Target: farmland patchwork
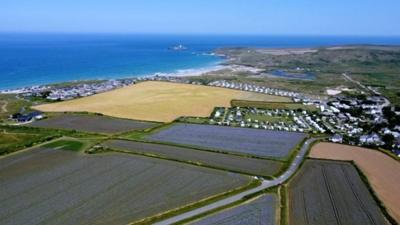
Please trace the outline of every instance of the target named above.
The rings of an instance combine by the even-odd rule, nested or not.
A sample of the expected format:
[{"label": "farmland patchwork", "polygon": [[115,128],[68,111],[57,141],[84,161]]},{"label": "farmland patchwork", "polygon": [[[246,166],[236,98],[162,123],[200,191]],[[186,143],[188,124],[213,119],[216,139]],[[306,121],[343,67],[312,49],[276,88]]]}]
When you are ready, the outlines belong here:
[{"label": "farmland patchwork", "polygon": [[44,148],[37,148],[0,159],[0,225],[17,224],[125,224],[164,212],[236,188],[247,185],[250,181],[249,177],[214,170],[142,157],[120,154],[83,155],[75,152]]},{"label": "farmland patchwork", "polygon": [[167,129],[162,130],[148,137],[149,140],[181,144],[201,147],[209,149],[226,151],[263,157],[270,157],[283,158],[287,157],[297,144],[307,136],[302,133],[278,131],[271,131],[258,129],[229,127],[206,125],[184,124],[178,124]]},{"label": "farmland patchwork", "polygon": [[366,225],[382,225],[389,224],[366,186],[353,165],[346,162],[340,162],[313,160],[307,160],[300,171],[289,184],[288,190],[289,208],[289,220],[291,225],[319,225],[323,224],[336,225],[357,225],[361,224]]}]

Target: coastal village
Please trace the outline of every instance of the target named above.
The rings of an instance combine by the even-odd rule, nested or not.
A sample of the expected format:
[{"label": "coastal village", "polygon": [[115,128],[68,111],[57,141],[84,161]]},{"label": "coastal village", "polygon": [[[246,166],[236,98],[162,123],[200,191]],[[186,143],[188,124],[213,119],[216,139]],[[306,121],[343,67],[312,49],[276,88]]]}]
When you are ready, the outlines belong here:
[{"label": "coastal village", "polygon": [[[217,80],[204,84],[209,86],[233,89],[251,92],[263,93],[270,95],[289,97],[293,100],[293,104],[297,104],[303,106],[289,109],[285,108],[269,107],[262,108],[246,107],[216,108],[208,120],[208,124],[224,126],[232,126],[271,130],[309,133],[318,134],[329,134],[332,142],[371,147],[383,147],[388,148],[400,156],[400,125],[391,122],[400,112],[390,105],[387,99],[378,95],[363,98],[336,96],[321,98],[311,97],[301,93],[247,83],[241,83],[222,80]],[[13,90],[4,91],[1,93],[11,93],[18,94],[22,97],[41,97],[49,101],[63,101],[96,94],[144,81],[161,81],[183,83],[190,83],[196,85],[204,85],[198,82],[190,82],[183,77],[165,76],[154,76],[132,79],[112,80],[89,83],[82,83],[65,87],[37,86]],[[34,120],[40,120],[46,116],[36,111],[25,114],[21,113],[10,115],[10,119],[20,123],[28,123]]]}]

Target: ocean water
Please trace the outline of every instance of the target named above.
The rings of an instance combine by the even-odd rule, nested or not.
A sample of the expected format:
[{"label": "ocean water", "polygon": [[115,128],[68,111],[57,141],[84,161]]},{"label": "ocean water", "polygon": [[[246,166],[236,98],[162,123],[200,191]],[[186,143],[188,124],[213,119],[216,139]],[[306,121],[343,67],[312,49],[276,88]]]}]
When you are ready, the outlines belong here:
[{"label": "ocean water", "polygon": [[[179,73],[186,70],[197,70],[216,66],[224,59],[208,54],[216,48],[225,47],[270,47],[274,48],[287,47],[314,47],[332,45],[355,44],[385,44],[400,45],[400,37],[340,37],[326,36],[322,37],[302,36],[222,36],[200,35],[139,35],[71,34],[8,34],[2,33],[0,37],[0,89],[7,89],[35,85],[78,80],[123,78],[150,75],[157,73]],[[173,51],[168,48],[178,44],[182,44],[189,48],[185,51]]]}]

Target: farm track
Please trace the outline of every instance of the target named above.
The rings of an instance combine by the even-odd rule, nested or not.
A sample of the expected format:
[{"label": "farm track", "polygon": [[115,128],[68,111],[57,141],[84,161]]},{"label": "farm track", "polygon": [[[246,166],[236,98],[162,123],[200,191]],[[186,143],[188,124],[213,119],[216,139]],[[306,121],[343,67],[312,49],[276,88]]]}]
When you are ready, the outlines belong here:
[{"label": "farm track", "polygon": [[331,188],[330,184],[329,183],[329,179],[328,179],[326,174],[325,167],[323,167],[322,170],[322,172],[324,184],[328,193],[328,194],[330,201],[335,217],[336,221],[338,225],[342,225],[341,221],[340,220],[340,216],[338,212]]},{"label": "farm track", "polygon": [[290,199],[288,208],[290,225],[318,225],[322,224],[339,225],[381,225],[388,224],[388,221],[371,194],[355,168],[351,163],[346,162],[319,160],[314,160],[310,159],[305,162],[301,170],[290,182],[288,188]]},{"label": "farm track", "polygon": [[400,170],[400,165],[398,161],[379,151],[359,147],[330,143],[319,143],[315,145],[310,153],[310,157],[314,158],[351,161],[354,161],[355,163],[365,175],[371,187],[376,194],[376,197],[381,200],[388,214],[389,219],[394,222],[400,223],[400,173],[396,172]]},{"label": "farm track", "polygon": [[[306,223],[306,225],[309,225],[309,221],[307,209],[306,207],[303,207],[304,211],[303,216],[305,218],[303,218]],[[303,205],[306,206],[305,195],[304,191],[302,191],[302,195]]]},{"label": "farm track", "polygon": [[344,176],[346,180],[346,182],[350,188],[353,194],[357,200],[363,211],[367,216],[372,224],[377,225],[377,224],[371,215],[368,210],[365,206],[363,202],[358,194],[355,190],[355,188],[353,184],[350,180],[349,177],[350,176],[346,170],[342,167],[341,169],[342,169]]},{"label": "farm track", "polygon": [[306,141],[305,141],[303,145],[292,163],[288,169],[284,174],[277,178],[272,180],[263,180],[262,184],[257,187],[227,198],[218,201],[202,207],[193,210],[164,220],[159,222],[155,223],[155,225],[167,225],[176,223],[180,221],[188,219],[202,214],[231,204],[240,201],[244,197],[258,192],[281,184],[288,180],[297,170],[301,164],[310,146],[313,142],[318,139],[312,138]]},{"label": "farm track", "polygon": [[3,113],[7,113],[9,111],[7,110],[8,102],[6,101],[0,101],[1,105],[2,103],[1,109]]}]

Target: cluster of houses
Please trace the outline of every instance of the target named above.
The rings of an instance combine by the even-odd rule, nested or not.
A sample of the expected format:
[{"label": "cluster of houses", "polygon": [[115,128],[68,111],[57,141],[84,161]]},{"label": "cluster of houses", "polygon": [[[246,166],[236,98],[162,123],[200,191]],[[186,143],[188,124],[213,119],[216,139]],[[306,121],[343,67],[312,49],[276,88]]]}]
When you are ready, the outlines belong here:
[{"label": "cluster of houses", "polygon": [[273,88],[258,85],[252,84],[234,82],[222,80],[219,80],[208,83],[209,86],[221,87],[225,88],[234,89],[252,92],[262,93],[279,96],[283,96],[288,97],[295,98],[300,96],[300,93]]},{"label": "cluster of houses", "polygon": [[[360,99],[353,97],[336,97],[328,99],[312,99],[300,93],[262,86],[253,84],[234,82],[222,80],[216,80],[205,85],[211,86],[220,87],[279,96],[291,97],[293,101],[307,105],[313,105],[320,110],[311,112],[304,110],[272,109],[242,108],[238,107],[230,108],[217,108],[210,119],[209,123],[218,125],[246,127],[262,129],[314,133],[327,133],[332,134],[330,140],[333,142],[357,145],[380,146],[385,144],[383,138],[386,134],[394,137],[393,151],[399,151],[400,145],[400,125],[388,127],[382,127],[377,130],[365,129],[366,125],[373,127],[377,124],[388,124],[383,112],[383,108],[390,106],[390,102],[385,98],[381,96],[371,96],[364,99]],[[24,96],[33,96],[47,92],[46,98],[52,100],[65,100],[92,95],[133,84],[142,81],[165,81],[179,83],[188,83],[200,85],[202,83],[192,82],[183,77],[169,76],[149,76],[134,79],[112,80],[101,82],[83,83],[66,87],[36,86],[13,90],[2,91],[1,93],[9,93],[20,94]],[[18,113],[11,116],[10,119],[22,123],[42,118],[44,116],[37,112],[25,114]]]},{"label": "cluster of houses", "polygon": [[12,89],[0,90],[0,94],[16,94],[33,93],[38,93],[43,92],[50,89],[50,86],[47,86],[44,85],[40,86],[35,86],[20,88],[16,89]]},{"label": "cluster of houses", "polygon": [[26,97],[32,97],[30,96],[39,97],[43,97],[49,100],[68,100],[80,97],[90,96],[95,94],[104,92],[136,83],[135,79],[122,79],[120,80],[110,80],[99,82],[95,82],[79,83],[75,85],[67,85],[62,87],[45,85],[41,86],[35,86],[20,88],[19,89],[5,90],[1,91],[0,93],[5,94],[17,94]]},{"label": "cluster of houses", "polygon": [[285,131],[319,133],[325,133],[326,131],[320,123],[319,119],[315,115],[303,110],[300,111],[283,109],[265,109],[233,107],[235,108],[217,108],[211,117],[209,123],[214,124],[228,126],[236,126],[261,129]]},{"label": "cluster of houses", "polygon": [[383,97],[377,96],[373,96],[362,100],[350,97],[337,97],[328,101],[309,102],[320,109],[314,112],[303,110],[274,109],[244,108],[237,107],[231,108],[217,108],[210,118],[209,123],[226,126],[233,126],[274,130],[314,133],[326,133],[331,134],[330,140],[333,142],[365,146],[381,146],[385,145],[383,138],[386,134],[394,137],[394,142],[392,149],[394,152],[400,148],[400,124],[391,128],[387,125],[376,131],[371,130],[377,124],[388,124],[381,109],[388,106],[387,100]]},{"label": "cluster of houses", "polygon": [[130,79],[126,79],[124,80],[110,80],[98,83],[92,83],[86,84],[86,83],[75,85],[70,87],[54,88],[50,90],[50,92],[46,98],[50,100],[66,100],[93,95],[95,94],[104,92],[130,85],[135,83],[135,81]]},{"label": "cluster of houses", "polygon": [[16,122],[17,123],[21,124],[22,123],[27,123],[31,122],[35,120],[40,120],[45,118],[45,116],[43,113],[36,111],[33,112],[25,113],[17,113],[12,115],[11,114],[9,119]]},{"label": "cluster of houses", "polygon": [[327,129],[332,133],[336,134],[336,138],[334,138],[333,142],[343,142],[343,135],[352,138],[351,144],[369,145],[380,146],[385,144],[382,140],[382,136],[389,133],[396,137],[399,136],[397,132],[393,131],[386,127],[379,133],[368,131],[364,126],[374,126],[374,124],[379,124],[387,122],[383,114],[382,109],[388,105],[387,101],[385,98],[378,96],[373,96],[363,100],[352,98],[339,97],[328,102],[320,107],[321,111],[320,115]]}]

